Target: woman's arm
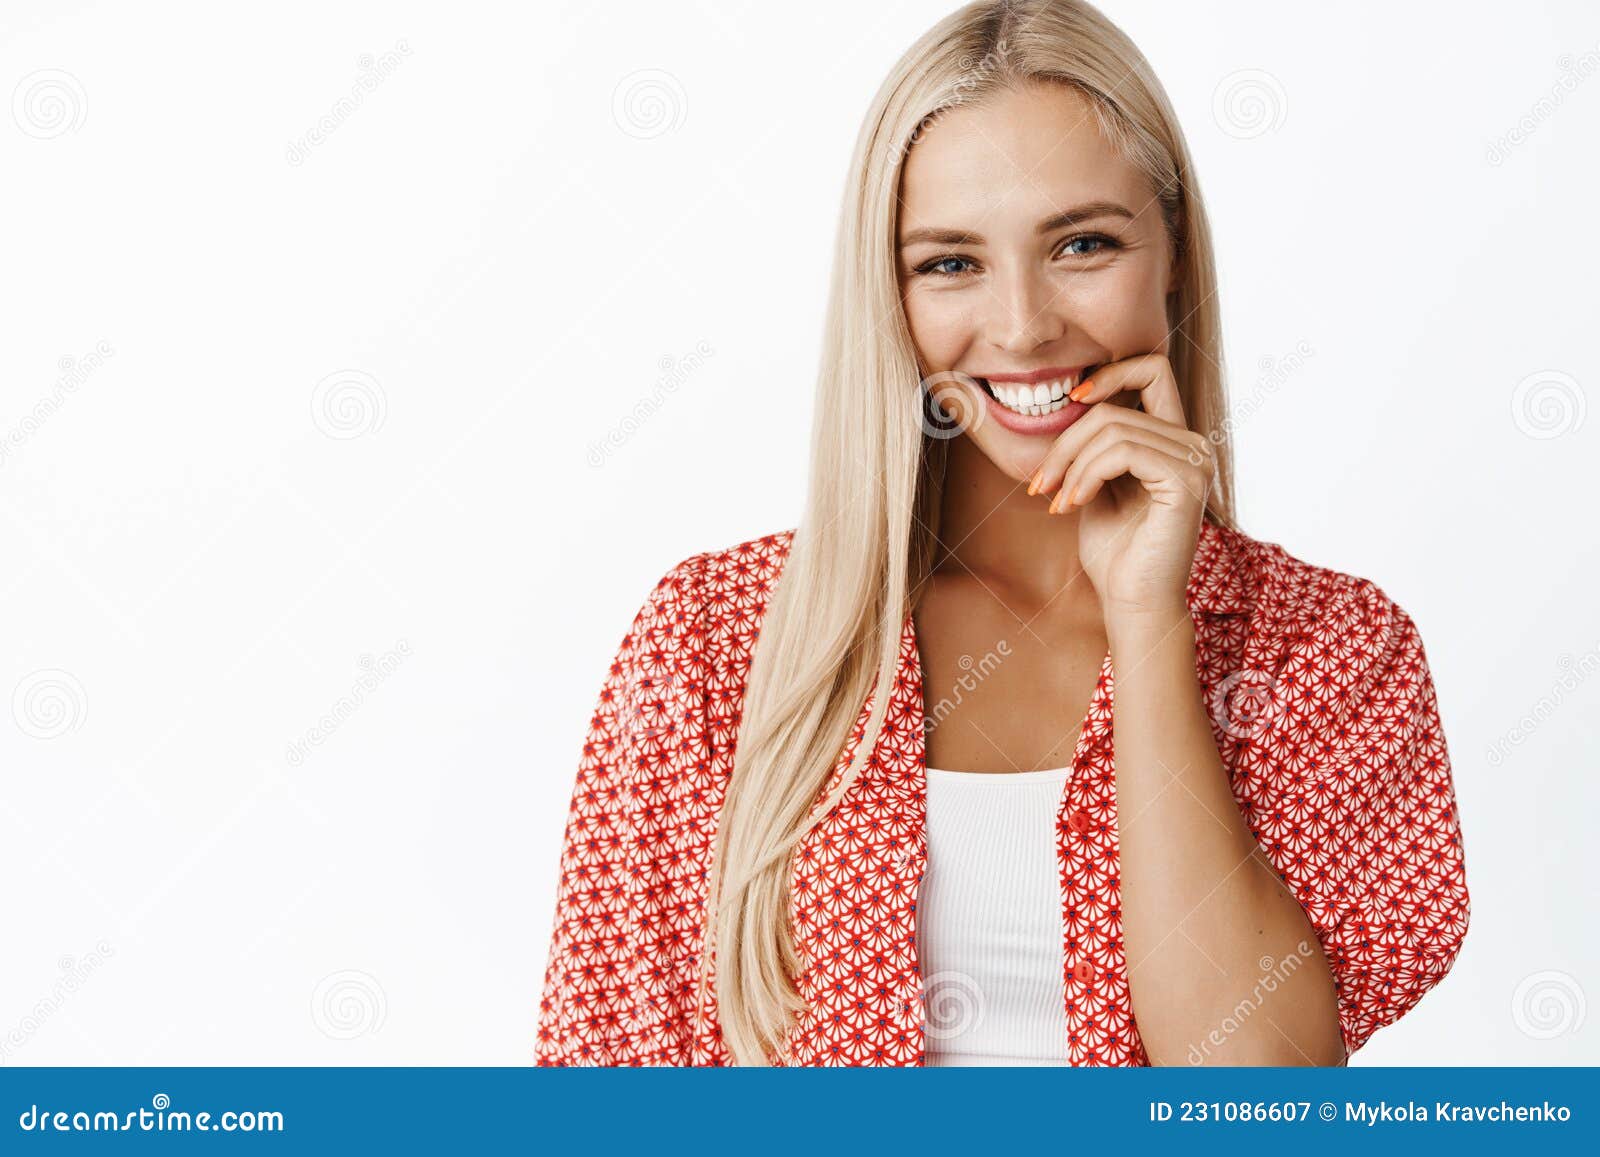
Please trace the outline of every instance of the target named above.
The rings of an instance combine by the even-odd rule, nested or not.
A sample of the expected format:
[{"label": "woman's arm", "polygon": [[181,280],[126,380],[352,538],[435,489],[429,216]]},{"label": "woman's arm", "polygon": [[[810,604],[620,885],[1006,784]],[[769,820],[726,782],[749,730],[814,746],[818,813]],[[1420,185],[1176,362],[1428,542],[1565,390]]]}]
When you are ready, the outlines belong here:
[{"label": "woman's arm", "polygon": [[1218,753],[1197,674],[1194,625],[1185,605],[1107,620],[1114,672],[1113,725],[1124,939],[1135,1018],[1151,1064],[1338,1065],[1345,1060],[1332,973],[1311,923],[1244,821]]},{"label": "woman's arm", "polygon": [[[1214,450],[1207,436],[1188,429],[1177,384],[1163,350],[1106,364],[1072,392],[1092,408],[1053,445],[1029,493],[1056,490],[1051,512],[1077,511],[1080,557],[1099,597],[1114,665],[1113,724],[1124,941],[1134,1015],[1146,1053],[1154,1064],[1338,1065],[1345,1058],[1335,981],[1311,923],[1244,821],[1216,747],[1197,673],[1195,634],[1186,596],[1201,519],[1214,474]],[[1108,403],[1125,392],[1137,394],[1143,410]]]},{"label": "woman's arm", "polygon": [[[1146,1053],[1156,1063],[1337,1064],[1414,1005],[1453,967],[1471,918],[1463,845],[1447,749],[1426,657],[1415,623],[1373,583],[1323,571],[1314,597],[1302,588],[1283,597],[1316,601],[1316,631],[1295,630],[1289,653],[1274,662],[1272,708],[1263,730],[1230,754],[1232,775],[1278,784],[1296,814],[1270,844],[1282,876],[1254,837],[1232,795],[1203,702],[1186,591],[1215,460],[1208,436],[1189,430],[1165,350],[1105,365],[1072,393],[1091,408],[1052,445],[1029,493],[1057,492],[1052,512],[1077,511],[1080,558],[1099,598],[1113,659],[1113,701],[1123,926],[1132,1002]],[[1122,391],[1137,392],[1143,410],[1101,404]]]},{"label": "woman's arm", "polygon": [[541,988],[534,1053],[535,1064],[542,1067],[683,1064],[687,1053],[674,1032],[660,1032],[661,1011],[641,1018],[640,976],[658,962],[650,918],[657,903],[646,896],[660,876],[652,849],[660,840],[650,820],[645,784],[685,741],[698,734],[686,711],[695,698],[679,688],[676,672],[689,661],[699,623],[693,596],[695,556],[672,568],[656,583],[617,648],[590,718],[563,830],[554,918]]}]

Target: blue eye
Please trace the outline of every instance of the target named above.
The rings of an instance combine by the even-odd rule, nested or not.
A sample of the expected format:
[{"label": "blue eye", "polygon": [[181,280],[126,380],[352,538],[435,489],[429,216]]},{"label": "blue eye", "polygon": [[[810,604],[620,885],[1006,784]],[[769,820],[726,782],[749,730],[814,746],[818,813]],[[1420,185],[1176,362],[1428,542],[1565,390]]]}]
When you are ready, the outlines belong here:
[{"label": "blue eye", "polygon": [[953,276],[962,271],[945,272],[939,271],[939,267],[951,262],[965,262],[966,258],[951,255],[947,255],[933,260],[917,267],[916,272],[924,274],[932,273],[938,276],[947,277]]},{"label": "blue eye", "polygon": [[1071,254],[1075,256],[1094,256],[1103,250],[1117,248],[1118,244],[1114,239],[1102,234],[1085,234],[1069,239],[1066,243],[1066,248],[1082,243],[1090,242],[1097,243],[1097,248],[1086,252],[1078,251]]},{"label": "blue eye", "polygon": [[[1083,234],[1067,239],[1060,252],[1064,256],[1092,258],[1122,247],[1116,239],[1104,234]],[[970,271],[970,258],[957,255],[943,255],[915,267],[914,273],[948,279],[957,277]],[[1071,248],[1080,245],[1093,246],[1087,250]],[[947,267],[953,264],[965,267],[952,269]]]}]

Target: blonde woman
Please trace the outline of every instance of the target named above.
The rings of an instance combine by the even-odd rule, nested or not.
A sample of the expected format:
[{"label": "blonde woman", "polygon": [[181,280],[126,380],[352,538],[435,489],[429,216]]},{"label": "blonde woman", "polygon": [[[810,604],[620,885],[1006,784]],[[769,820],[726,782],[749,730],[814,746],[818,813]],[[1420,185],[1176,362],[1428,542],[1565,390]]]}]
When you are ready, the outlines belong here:
[{"label": "blonde woman", "polygon": [[1415,623],[1372,582],[1305,562],[1235,526],[1213,250],[1188,151],[1160,84],[1128,38],[1085,2],[984,2],[941,20],[899,60],[866,115],[841,214],[805,512],[797,528],[687,558],[659,580],[621,643],[591,720],[568,816],[535,1055],[539,1065],[1335,1065],[1414,1004],[1452,967],[1469,922],[1462,842],[1434,690]]}]

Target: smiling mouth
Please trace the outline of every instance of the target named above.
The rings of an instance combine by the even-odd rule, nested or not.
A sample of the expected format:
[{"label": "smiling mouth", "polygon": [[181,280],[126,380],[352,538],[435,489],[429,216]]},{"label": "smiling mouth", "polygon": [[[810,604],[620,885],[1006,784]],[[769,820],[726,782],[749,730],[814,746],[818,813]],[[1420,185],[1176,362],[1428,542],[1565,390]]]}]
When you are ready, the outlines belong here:
[{"label": "smiling mouth", "polygon": [[1018,414],[1028,416],[1045,416],[1063,409],[1072,402],[1066,395],[1082,380],[1082,371],[1076,374],[1054,381],[1032,384],[1005,382],[993,382],[981,377],[975,379],[995,402]]}]

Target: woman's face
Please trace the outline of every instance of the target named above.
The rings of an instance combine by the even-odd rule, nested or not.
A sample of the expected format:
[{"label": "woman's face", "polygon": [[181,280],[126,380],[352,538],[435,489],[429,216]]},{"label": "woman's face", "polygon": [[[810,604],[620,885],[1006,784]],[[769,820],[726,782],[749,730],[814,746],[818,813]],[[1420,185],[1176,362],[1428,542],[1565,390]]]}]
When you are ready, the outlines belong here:
[{"label": "woman's face", "polygon": [[[924,376],[936,397],[943,397],[969,438],[1003,473],[1021,482],[1030,478],[1056,437],[1087,409],[1063,396],[1089,369],[1141,353],[1168,354],[1167,296],[1175,284],[1170,243],[1153,189],[1103,138],[1087,100],[1063,85],[1031,83],[1022,91],[1006,90],[944,111],[925,129],[907,155],[901,178],[898,265],[903,305]],[[1040,378],[1064,385],[1045,396],[1035,391],[1030,414],[1001,404],[1004,398],[1022,404],[1020,377]],[[1137,396],[1126,392],[1108,401],[1134,407]],[[951,370],[983,382],[972,387]]]}]

